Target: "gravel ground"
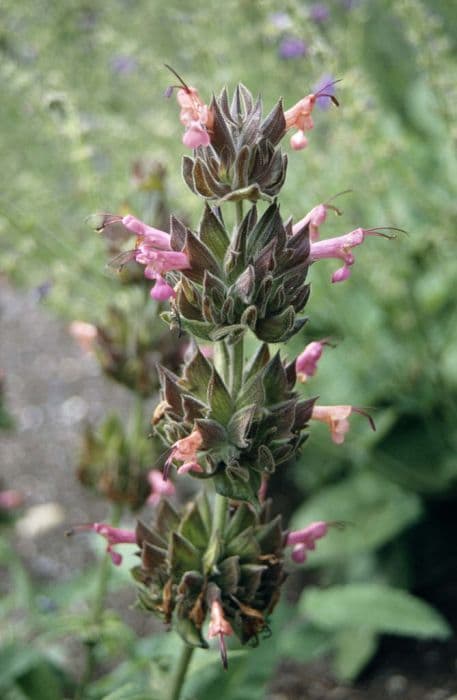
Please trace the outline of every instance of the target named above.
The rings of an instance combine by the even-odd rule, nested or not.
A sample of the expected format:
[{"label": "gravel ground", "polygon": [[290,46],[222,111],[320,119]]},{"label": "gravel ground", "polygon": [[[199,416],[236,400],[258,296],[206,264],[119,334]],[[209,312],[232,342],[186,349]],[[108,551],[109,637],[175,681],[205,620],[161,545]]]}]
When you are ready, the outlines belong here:
[{"label": "gravel ground", "polygon": [[[18,292],[0,279],[0,368],[6,375],[7,406],[16,423],[16,430],[2,435],[0,443],[0,474],[6,487],[25,493],[27,506],[35,516],[29,528],[18,534],[16,544],[21,555],[28,560],[33,576],[48,581],[68,579],[89,562],[92,555],[84,538],[69,541],[62,535],[69,524],[105,519],[108,507],[80,487],[74,476],[81,431],[84,422],[97,423],[111,406],[128,415],[131,399],[128,392],[102,376],[95,360],[81,351],[69,334],[66,325],[48,312],[35,294]],[[457,700],[457,646],[455,641],[447,644],[425,644],[410,640],[395,641],[391,639],[383,643],[381,651],[363,679],[353,689],[336,683],[329,672],[329,664],[322,660],[305,666],[292,662],[283,662],[267,695],[270,700]],[[134,596],[128,592],[119,601],[122,612],[140,633],[152,631],[155,622],[140,613],[127,611]],[[48,505],[43,511],[33,508]]]}]

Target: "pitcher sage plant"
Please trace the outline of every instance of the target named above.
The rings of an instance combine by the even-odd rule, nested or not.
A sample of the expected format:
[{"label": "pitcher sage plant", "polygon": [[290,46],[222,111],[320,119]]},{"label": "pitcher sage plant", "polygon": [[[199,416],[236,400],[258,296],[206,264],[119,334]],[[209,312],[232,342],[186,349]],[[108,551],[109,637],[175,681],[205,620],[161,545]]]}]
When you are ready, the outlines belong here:
[{"label": "pitcher sage plant", "polygon": [[[280,145],[287,134],[293,151],[304,148],[313,125],[313,109],[318,97],[327,96],[337,105],[331,85],[286,109],[280,99],[267,116],[262,117],[262,102],[240,83],[231,97],[225,88],[206,105],[196,90],[179,79],[179,85],[168,88],[168,97],[175,91],[184,128],[183,145],[192,151],[183,157],[182,170],[185,183],[203,203],[199,225],[193,229],[172,214],[167,232],[154,227],[133,216],[103,215],[98,227],[102,233],[119,226],[133,241],[127,256],[144,266],[144,276],[151,281],[151,296],[169,307],[161,314],[171,333],[188,335],[191,344],[179,371],[160,365],[160,397],[150,422],[165,448],[153,478],[152,518],[138,522],[134,530],[119,529],[103,522],[86,527],[104,537],[115,566],[123,562],[116,546],[125,542],[136,548],[140,562],[131,572],[138,588],[139,606],[159,616],[182,637],[183,651],[168,690],[170,700],[179,698],[193,649],[206,649],[213,638],[219,646],[223,667],[228,665],[228,638],[236,636],[243,645],[266,637],[290,559],[301,565],[334,523],[314,522],[299,531],[287,531],[280,515],[273,515],[275,494],[269,492],[269,478],[276,469],[285,469],[307,440],[310,421],[325,422],[335,443],[342,443],[356,413],[371,419],[362,409],[349,405],[319,405],[296,388],[314,374],[329,339],[310,342],[295,360],[287,361],[280,346],[302,330],[307,320],[304,312],[310,295],[309,268],[326,257],[336,260],[332,283],[344,282],[351,274],[355,259],[353,249],[372,236],[392,237],[386,230],[360,227],[333,238],[320,238],[328,213],[337,210],[331,203],[320,203],[296,222],[281,210],[278,198],[286,179],[288,160]],[[191,478],[197,483],[196,497],[177,510],[166,496],[175,490],[167,485]]]}]

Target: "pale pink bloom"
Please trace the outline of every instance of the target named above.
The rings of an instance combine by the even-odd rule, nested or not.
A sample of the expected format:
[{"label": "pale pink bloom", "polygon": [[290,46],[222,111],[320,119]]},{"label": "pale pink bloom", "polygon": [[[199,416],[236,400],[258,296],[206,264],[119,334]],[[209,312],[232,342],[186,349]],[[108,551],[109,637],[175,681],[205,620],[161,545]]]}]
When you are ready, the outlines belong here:
[{"label": "pale pink bloom", "polygon": [[351,268],[355,261],[351,249],[363,243],[366,236],[369,235],[386,236],[374,230],[367,230],[358,228],[346,234],[341,236],[313,242],[311,243],[310,256],[312,262],[322,259],[335,258],[343,261],[344,265],[336,270],[333,274],[331,279],[334,283],[346,280],[350,276]]},{"label": "pale pink bloom", "polygon": [[173,250],[171,246],[171,238],[169,234],[149,226],[135,217],[129,215],[123,218],[122,223],[130,230],[137,235],[137,244],[133,254],[136,262],[145,266],[145,277],[157,281],[151,292],[151,297],[156,300],[163,301],[175,296],[174,288],[167,283],[163,276],[166,272],[185,269],[189,267],[189,259],[185,253]]},{"label": "pale pink bloom", "polygon": [[189,268],[189,260],[187,255],[181,252],[172,250],[168,251],[162,250],[158,250],[145,239],[138,247],[135,257],[136,261],[141,264],[146,266],[145,272],[145,276],[150,279],[156,279],[156,275],[162,275],[167,272],[174,270],[179,270]]},{"label": "pale pink bloom", "polygon": [[311,418],[325,423],[329,426],[333,442],[337,444],[342,444],[350,427],[349,420],[349,416],[353,413],[358,413],[365,416],[369,420],[371,428],[375,431],[375,426],[371,417],[364,411],[358,408],[348,405],[324,406],[315,405],[313,408]]},{"label": "pale pink bloom", "polygon": [[171,250],[170,235],[169,234],[146,224],[137,218],[131,215],[127,215],[122,220],[123,225],[142,239],[147,240],[151,246],[163,250]]},{"label": "pale pink bloom", "polygon": [[292,231],[294,235],[300,231],[304,226],[309,225],[309,238],[311,242],[317,241],[319,238],[319,227],[326,221],[328,205],[322,203],[316,206],[301,219],[297,223],[293,225]]},{"label": "pale pink bloom", "polygon": [[290,532],[287,536],[286,546],[292,546],[292,559],[297,563],[304,563],[307,557],[307,552],[315,549],[317,539],[324,537],[328,531],[329,524],[323,521],[319,521],[312,523],[304,529]]},{"label": "pale pink bloom", "polygon": [[184,463],[179,469],[179,473],[185,473],[189,471],[203,471],[201,467],[198,463],[197,453],[201,446],[203,441],[202,435],[198,429],[194,429],[187,437],[178,440],[172,445],[171,452],[164,466],[164,479],[166,480],[168,476],[168,472],[172,461],[177,460]]},{"label": "pale pink bloom", "polygon": [[187,128],[182,139],[183,144],[189,148],[194,149],[201,146],[206,147],[210,145],[210,137],[208,132],[204,126],[198,121],[192,121]]},{"label": "pale pink bloom", "polygon": [[106,539],[107,543],[106,551],[110,554],[113,564],[119,566],[122,562],[122,555],[118,552],[114,551],[113,546],[120,544],[136,544],[136,533],[133,531],[116,528],[103,523],[94,523],[92,524],[87,524],[74,526],[67,534],[70,535],[80,531],[92,531],[97,533]]},{"label": "pale pink bloom", "polygon": [[329,426],[333,442],[337,444],[342,444],[350,427],[349,421],[348,419],[352,412],[352,406],[340,405],[342,406],[314,406],[312,412],[311,418],[325,423]]},{"label": "pale pink bloom", "polygon": [[308,344],[303,351],[297,358],[295,362],[295,366],[298,380],[301,382],[305,382],[307,378],[314,375],[317,370],[317,364],[322,355],[323,351],[325,345],[329,345],[327,341],[323,340],[324,341],[314,341]]},{"label": "pale pink bloom", "polygon": [[200,146],[208,146],[210,143],[210,136],[207,130],[211,130],[214,120],[212,112],[208,107],[201,99],[196,89],[191,87],[183,87],[177,90],[177,100],[180,107],[180,120],[186,129],[183,139],[183,144],[191,148],[196,148]]},{"label": "pale pink bloom", "polygon": [[69,332],[78,343],[81,348],[84,352],[89,353],[93,351],[94,343],[97,336],[97,328],[92,324],[86,322],[75,320],[69,325]]},{"label": "pale pink bloom", "polygon": [[171,298],[176,296],[176,294],[173,287],[166,282],[162,276],[157,274],[155,277],[156,283],[150,292],[150,296],[157,301],[165,301]]},{"label": "pale pink bloom", "polygon": [[303,130],[299,130],[290,138],[290,144],[293,150],[302,150],[307,147],[309,141],[308,140]]},{"label": "pale pink bloom", "polygon": [[146,504],[154,506],[158,504],[163,496],[173,496],[176,492],[174,484],[170,481],[164,479],[161,471],[153,469],[148,472],[148,480],[151,487],[151,493]]},{"label": "pale pink bloom", "polygon": [[339,105],[333,94],[330,91],[334,85],[330,83],[322,88],[317,93],[312,93],[304,97],[288,110],[284,113],[287,129],[293,128],[297,129],[298,133],[291,137],[291,145],[294,150],[300,150],[306,147],[307,141],[304,132],[310,130],[315,126],[311,115],[318,99],[324,96],[330,98],[334,104]]},{"label": "pale pink bloom", "polygon": [[227,668],[227,655],[225,641],[225,636],[230,636],[234,634],[230,623],[225,619],[222,605],[219,598],[214,599],[211,604],[210,613],[210,622],[208,630],[208,637],[211,639],[217,637],[219,638],[219,644],[222,662],[225,669]]},{"label": "pale pink bloom", "polygon": [[307,141],[304,132],[311,130],[314,126],[313,120],[311,115],[315,105],[317,95],[311,94],[303,98],[292,107],[284,113],[287,129],[293,128],[297,128],[297,133],[293,135],[290,142],[291,146],[294,150],[300,150],[306,147]]},{"label": "pale pink bloom", "polygon": [[3,491],[0,491],[0,509],[7,510],[13,510],[19,508],[23,505],[24,501],[24,497],[22,493],[18,491],[14,490],[7,490]]}]

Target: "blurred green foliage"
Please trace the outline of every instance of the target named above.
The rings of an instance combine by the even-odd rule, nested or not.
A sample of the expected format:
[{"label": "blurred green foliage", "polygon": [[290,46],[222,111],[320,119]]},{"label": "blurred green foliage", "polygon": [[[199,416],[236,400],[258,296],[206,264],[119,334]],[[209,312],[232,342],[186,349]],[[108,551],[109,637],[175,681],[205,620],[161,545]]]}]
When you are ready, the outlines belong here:
[{"label": "blurred green foliage", "polygon": [[[371,605],[376,607],[376,594],[396,596],[396,589],[410,589],[450,612],[437,593],[443,581],[457,581],[457,564],[452,539],[442,535],[451,524],[456,500],[457,466],[457,306],[455,301],[457,188],[456,124],[457,12],[453,0],[327,0],[330,17],[320,24],[310,20],[310,3],[298,0],[253,2],[242,0],[161,3],[142,0],[3,2],[0,11],[0,77],[2,84],[0,135],[4,180],[0,197],[0,269],[16,282],[34,287],[52,283],[48,303],[67,317],[98,320],[113,295],[123,296],[105,270],[104,245],[84,222],[90,212],[141,207],[129,174],[136,158],[149,156],[167,163],[171,185],[170,208],[196,217],[196,203],[181,181],[178,164],[183,151],[177,106],[162,95],[171,78],[162,65],[168,62],[207,99],[213,89],[242,80],[252,90],[260,89],[267,108],[282,94],[288,107],[313,88],[324,73],[344,80],[337,86],[341,108],[318,113],[307,151],[291,154],[288,179],[282,200],[283,214],[299,218],[314,205],[349,187],[353,192],[338,200],[344,216],[330,219],[322,235],[338,235],[359,226],[397,226],[409,231],[392,242],[370,239],[357,252],[351,280],[339,285],[330,285],[331,263],[320,263],[312,269],[311,319],[302,338],[291,343],[291,358],[309,339],[331,336],[339,346],[327,351],[306,391],[327,404],[351,403],[372,410],[378,429],[373,435],[353,416],[351,432],[342,448],[332,444],[324,427],[317,426],[293,472],[294,484],[302,490],[304,501],[291,522],[299,527],[312,519],[341,519],[348,522],[345,532],[332,532],[308,563],[320,567],[329,588],[320,594],[324,619],[330,597],[341,612],[347,604],[342,586],[366,586],[375,580]],[[355,677],[375,649],[377,636],[388,628],[359,628],[358,636],[341,620],[329,631],[305,596],[299,607],[307,617],[282,637],[284,654],[306,648],[306,639],[322,640],[313,648],[336,651],[337,669],[347,677]],[[131,677],[136,662],[144,670],[144,651],[133,652],[119,672],[132,690],[121,697],[144,697],[148,673],[132,686]],[[283,61],[277,51],[285,36],[301,37],[307,46],[306,56]],[[198,698],[211,697],[211,664],[198,678]],[[115,698],[120,676],[94,690],[93,697]],[[243,687],[242,664],[259,669],[246,655],[234,661],[235,687]],[[269,653],[267,643],[251,656]],[[430,616],[420,629],[430,634]],[[21,686],[13,697],[29,697]],[[412,633],[399,622],[397,632]],[[440,617],[440,635],[447,629]]]}]

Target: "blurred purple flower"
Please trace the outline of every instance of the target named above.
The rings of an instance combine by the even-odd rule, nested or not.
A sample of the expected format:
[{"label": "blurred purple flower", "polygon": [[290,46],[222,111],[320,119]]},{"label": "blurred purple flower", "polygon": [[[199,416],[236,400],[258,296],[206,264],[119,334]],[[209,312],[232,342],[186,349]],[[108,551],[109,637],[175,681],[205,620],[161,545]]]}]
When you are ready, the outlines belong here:
[{"label": "blurred purple flower", "polygon": [[304,41],[300,39],[293,37],[287,37],[282,40],[279,46],[278,51],[280,58],[287,60],[294,59],[306,56],[308,52],[308,48]]},{"label": "blurred purple flower", "polygon": [[111,68],[113,72],[122,75],[128,75],[134,72],[137,67],[137,63],[136,59],[132,56],[120,54],[119,55],[113,56],[110,62]]},{"label": "blurred purple flower", "polygon": [[[313,93],[317,95],[320,91],[324,91],[328,95],[335,95],[335,85],[333,84],[335,79],[331,74],[325,72],[321,77],[318,82],[314,85],[313,89]],[[320,110],[327,110],[331,105],[331,99],[326,96],[318,96],[316,100],[316,104]]]},{"label": "blurred purple flower", "polygon": [[314,3],[310,8],[310,19],[316,23],[323,23],[327,21],[330,16],[330,12],[327,6],[323,3]]}]

